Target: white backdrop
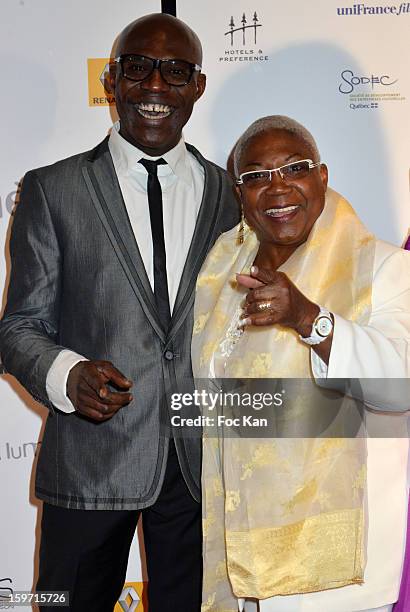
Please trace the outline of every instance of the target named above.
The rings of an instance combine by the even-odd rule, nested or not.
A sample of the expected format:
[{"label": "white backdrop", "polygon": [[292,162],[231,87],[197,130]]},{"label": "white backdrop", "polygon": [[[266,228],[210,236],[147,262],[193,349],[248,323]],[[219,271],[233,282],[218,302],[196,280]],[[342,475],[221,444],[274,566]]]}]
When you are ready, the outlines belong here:
[{"label": "white backdrop", "polygon": [[[408,41],[410,6],[389,0],[354,5],[350,0],[294,0],[288,3],[268,0],[208,0],[204,3],[177,0],[177,15],[197,31],[204,45],[204,67],[209,83],[185,132],[186,140],[196,145],[207,156],[224,166],[234,142],[252,120],[268,114],[286,114],[300,121],[312,131],[330,171],[330,185],[345,195],[366,223],[379,237],[401,245],[410,226],[409,201],[410,135],[409,106],[410,89]],[[0,25],[0,47],[3,76],[2,119],[4,136],[0,157],[0,234],[5,247],[0,269],[2,286],[7,277],[7,239],[17,183],[27,170],[90,148],[104,137],[111,124],[110,109],[104,102],[104,93],[97,80],[116,36],[125,24],[142,14],[160,10],[160,0],[140,2],[125,0],[115,6],[107,0],[70,1],[40,0],[2,0],[2,19]],[[0,555],[0,585],[20,590],[32,588],[38,505],[32,495],[33,456],[46,411],[31,401],[19,385],[6,375],[0,382],[1,411],[0,430],[0,460],[2,551]],[[142,579],[137,542],[132,549],[127,578],[139,593]],[[89,79],[93,90],[95,106],[89,106]],[[95,73],[87,74],[87,59],[100,59],[88,64]],[[142,612],[142,603],[136,609]]]},{"label": "white backdrop", "polygon": [[[381,238],[401,245],[409,224],[410,119],[409,114],[410,83],[409,72],[410,49],[409,40],[410,13],[374,15],[338,15],[338,9],[354,7],[350,0],[326,0],[279,2],[268,0],[228,0],[207,2],[207,11],[199,11],[197,5],[189,0],[178,0],[178,16],[193,27],[203,41],[204,51],[204,70],[208,75],[207,93],[199,102],[200,106],[186,130],[186,139],[199,143],[203,152],[222,165],[238,137],[253,120],[264,115],[283,114],[295,118],[308,127],[317,140],[322,158],[329,165],[330,185],[348,198],[370,228]],[[246,30],[244,46],[242,30],[234,32],[232,45],[229,25],[232,17],[236,28],[241,27],[243,13],[249,25],[253,26],[255,11],[259,26],[254,44],[254,26]],[[366,9],[373,6],[391,7],[390,0],[365,3]]]}]

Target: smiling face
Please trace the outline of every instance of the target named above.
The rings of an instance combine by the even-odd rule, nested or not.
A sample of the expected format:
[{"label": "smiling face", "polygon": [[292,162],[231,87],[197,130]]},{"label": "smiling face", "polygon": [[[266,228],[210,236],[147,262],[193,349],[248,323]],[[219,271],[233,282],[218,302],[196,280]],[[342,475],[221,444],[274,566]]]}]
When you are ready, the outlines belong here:
[{"label": "smiling face", "polygon": [[[256,184],[240,185],[237,189],[242,201],[246,220],[254,230],[261,244],[261,250],[286,253],[285,259],[301,244],[306,241],[313,226],[323,209],[327,184],[327,167],[323,164],[312,169],[305,177],[285,182],[278,172],[272,173],[271,181],[261,185]],[[257,170],[276,168],[299,160],[310,159],[314,162],[318,161],[309,145],[294,134],[285,130],[273,129],[256,135],[249,141],[239,160],[239,173]],[[283,256],[273,258],[283,260]]]},{"label": "smiling face", "polygon": [[[155,69],[149,77],[139,82],[132,81],[123,77],[121,68],[118,64],[110,79],[111,88],[115,95],[117,111],[120,119],[120,133],[128,141],[150,155],[154,156],[161,155],[173,148],[180,141],[182,129],[191,115],[194,104],[204,91],[206,80],[203,74],[195,72],[187,85],[177,87],[167,84],[163,79],[159,70]],[[126,28],[120,37],[116,52],[117,56],[125,54],[143,55],[155,59],[177,59],[200,65],[202,60],[201,46],[195,34],[182,22],[168,15],[156,14],[141,18]]]}]

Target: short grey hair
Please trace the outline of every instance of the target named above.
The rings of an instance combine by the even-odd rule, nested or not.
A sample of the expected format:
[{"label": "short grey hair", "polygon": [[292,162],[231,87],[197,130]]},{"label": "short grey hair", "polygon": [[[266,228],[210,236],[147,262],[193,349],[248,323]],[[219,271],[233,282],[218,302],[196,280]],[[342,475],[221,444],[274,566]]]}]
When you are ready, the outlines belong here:
[{"label": "short grey hair", "polygon": [[240,137],[237,142],[234,151],[234,167],[235,175],[238,176],[239,170],[239,164],[244,151],[248,145],[249,141],[259,134],[273,130],[282,130],[295,135],[312,150],[314,162],[320,161],[320,156],[317,145],[311,133],[304,126],[293,119],[282,115],[271,115],[259,119],[253,122]]}]

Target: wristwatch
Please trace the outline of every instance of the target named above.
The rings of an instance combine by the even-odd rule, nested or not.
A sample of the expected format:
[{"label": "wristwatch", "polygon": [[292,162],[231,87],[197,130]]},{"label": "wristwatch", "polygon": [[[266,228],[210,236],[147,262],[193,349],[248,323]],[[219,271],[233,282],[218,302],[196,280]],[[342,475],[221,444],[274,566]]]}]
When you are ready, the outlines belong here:
[{"label": "wristwatch", "polygon": [[300,340],[307,344],[311,346],[317,345],[326,340],[327,337],[331,334],[334,325],[332,316],[330,312],[324,307],[320,307],[320,310],[314,321],[313,320],[311,335],[308,337],[303,337],[299,335]]}]

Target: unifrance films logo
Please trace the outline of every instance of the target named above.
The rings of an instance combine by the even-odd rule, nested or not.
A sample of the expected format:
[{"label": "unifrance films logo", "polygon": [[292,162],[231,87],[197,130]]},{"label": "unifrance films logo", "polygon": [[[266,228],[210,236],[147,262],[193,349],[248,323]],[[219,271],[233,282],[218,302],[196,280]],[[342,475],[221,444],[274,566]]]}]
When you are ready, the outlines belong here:
[{"label": "unifrance films logo", "polygon": [[105,90],[105,81],[108,74],[109,68],[112,61],[110,58],[88,58],[87,62],[88,70],[88,102],[90,107],[111,106],[115,106],[115,97]]},{"label": "unifrance films logo", "polygon": [[402,102],[406,99],[399,90],[399,79],[395,76],[389,73],[372,73],[364,74],[358,73],[349,68],[341,71],[339,76],[338,89],[339,93],[347,99],[348,107],[352,110],[374,110],[380,108],[382,104],[396,102]]},{"label": "unifrance films logo", "polygon": [[337,7],[336,10],[338,16],[381,16],[385,16],[389,15],[400,16],[406,15],[410,13],[410,2],[401,2],[403,3],[380,6],[381,5],[372,5],[361,3],[356,4],[346,7]]},{"label": "unifrance films logo", "polygon": [[261,47],[261,40],[263,36],[263,24],[259,13],[255,10],[247,14],[245,12],[236,16],[232,15],[227,20],[227,27],[223,33],[225,41],[225,48],[221,52],[218,58],[218,62],[229,65],[239,62],[247,62],[258,63],[268,61],[269,57]]}]

